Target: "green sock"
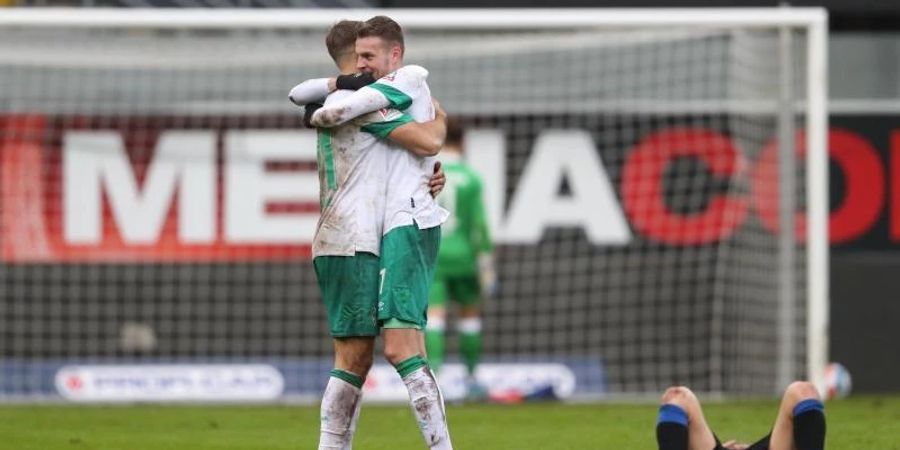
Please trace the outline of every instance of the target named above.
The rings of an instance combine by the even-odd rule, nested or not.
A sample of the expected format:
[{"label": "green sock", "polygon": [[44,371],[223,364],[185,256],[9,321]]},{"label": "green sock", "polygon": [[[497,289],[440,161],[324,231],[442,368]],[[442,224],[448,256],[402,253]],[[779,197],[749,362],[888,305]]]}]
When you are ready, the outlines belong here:
[{"label": "green sock", "polygon": [[480,361],[482,350],[482,336],[480,332],[475,333],[460,333],[460,339],[459,343],[461,356],[465,364],[469,375],[474,375],[476,367]]},{"label": "green sock", "polygon": [[340,379],[354,386],[358,389],[361,389],[363,385],[365,380],[359,376],[351,372],[340,369],[335,368],[330,371],[330,376],[336,378]]},{"label": "green sock", "polygon": [[445,357],[445,335],[443,330],[441,330],[426,328],[425,335],[425,341],[429,365],[435,373],[439,372]]},{"label": "green sock", "polygon": [[409,374],[415,371],[420,368],[428,365],[424,358],[417,354],[395,365],[394,366],[401,378],[405,378]]}]

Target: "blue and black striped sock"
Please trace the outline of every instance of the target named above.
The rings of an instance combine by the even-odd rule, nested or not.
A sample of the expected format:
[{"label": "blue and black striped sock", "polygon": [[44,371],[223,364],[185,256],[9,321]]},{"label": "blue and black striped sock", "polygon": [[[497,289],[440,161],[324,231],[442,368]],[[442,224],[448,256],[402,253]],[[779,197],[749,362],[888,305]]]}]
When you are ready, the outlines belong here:
[{"label": "blue and black striped sock", "polygon": [[793,434],[795,446],[799,450],[823,450],[826,430],[826,424],[824,412],[824,406],[821,401],[814,399],[809,399],[799,402],[793,409],[793,419],[794,425]]},{"label": "blue and black striped sock", "polygon": [[688,414],[680,407],[673,404],[664,404],[659,409],[656,430],[658,446],[659,450],[688,450]]}]

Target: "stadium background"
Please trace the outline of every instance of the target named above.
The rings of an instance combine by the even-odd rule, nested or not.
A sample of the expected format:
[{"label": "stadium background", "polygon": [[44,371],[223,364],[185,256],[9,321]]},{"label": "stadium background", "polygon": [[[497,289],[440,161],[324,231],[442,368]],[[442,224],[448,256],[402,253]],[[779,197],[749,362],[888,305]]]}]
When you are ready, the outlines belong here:
[{"label": "stadium background", "polygon": [[[900,235],[892,218],[900,212],[900,170],[895,168],[900,152],[900,26],[900,3],[833,1],[829,2],[792,2],[794,6],[827,5],[832,16],[829,54],[830,104],[830,127],[845,130],[861,138],[850,153],[876,156],[882,176],[882,194],[860,195],[852,205],[842,203],[841,195],[854,187],[847,185],[839,167],[832,165],[832,208],[848,207],[867,219],[860,223],[831,225],[843,231],[841,240],[831,243],[831,360],[840,361],[851,369],[857,392],[900,391],[900,379],[894,376],[900,368],[894,345],[900,338],[900,329],[893,323],[900,314],[900,303],[896,299],[900,281],[893,275],[900,267]],[[474,6],[517,7],[546,6],[533,2],[447,2],[409,2],[403,1],[367,2],[362,1],[306,2],[299,4],[279,4],[275,6],[326,7],[457,7]],[[600,1],[580,2],[568,0],[554,6],[771,6],[773,2],[756,1],[656,2],[651,1],[631,2]],[[97,1],[83,3],[89,6],[209,6],[198,2],[111,2]],[[251,290],[258,288],[252,281],[254,271],[272,271],[271,267],[260,266],[237,270],[232,273],[235,287]],[[127,269],[108,268],[102,273],[119,283],[127,283],[130,276]],[[107,290],[108,298],[101,292],[87,292],[83,295],[99,299],[98,307],[117,298],[117,292]],[[304,342],[296,342],[301,347],[284,350],[288,352],[323,352],[322,347],[304,348]],[[64,2],[22,2],[31,6],[72,5]],[[26,272],[6,274],[14,279],[28,278],[27,269],[6,268]],[[210,345],[232,350],[235,343],[223,340]],[[165,273],[169,268],[160,268],[163,279],[177,279],[179,273]],[[233,6],[266,6],[248,1]],[[268,346],[264,337],[251,342]],[[203,302],[192,313],[202,315]],[[236,305],[234,311],[243,312],[247,306]],[[273,314],[290,314],[290,311],[269,311]],[[86,355],[99,349],[83,348]],[[289,269],[274,270],[287,276]],[[225,320],[241,321],[236,315]],[[177,349],[168,349],[166,353],[177,354]],[[247,347],[243,350],[252,354],[255,349]],[[541,343],[535,341],[534,345],[539,351]],[[265,326],[262,318],[257,325]],[[270,352],[271,347],[260,348]]]}]

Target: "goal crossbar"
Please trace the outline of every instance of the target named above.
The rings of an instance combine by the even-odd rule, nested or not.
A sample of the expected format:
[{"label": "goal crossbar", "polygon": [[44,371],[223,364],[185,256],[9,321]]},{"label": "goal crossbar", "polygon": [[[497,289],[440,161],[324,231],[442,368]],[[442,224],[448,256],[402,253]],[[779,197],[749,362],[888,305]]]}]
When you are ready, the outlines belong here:
[{"label": "goal crossbar", "polygon": [[268,28],[326,27],[341,19],[363,19],[378,14],[387,14],[408,28],[468,29],[472,28],[513,29],[526,28],[555,29],[567,27],[601,26],[616,28],[651,26],[768,27],[777,26],[824,26],[827,22],[827,12],[821,8],[725,8],[603,9],[599,8],[545,9],[541,8],[505,10],[502,15],[490,14],[481,9],[395,9],[387,10],[365,9],[324,9],[308,10],[286,9],[176,9],[119,9],[42,8],[38,9],[19,9],[0,11],[0,26],[52,27],[56,26],[125,28],[134,27],[161,28]]}]

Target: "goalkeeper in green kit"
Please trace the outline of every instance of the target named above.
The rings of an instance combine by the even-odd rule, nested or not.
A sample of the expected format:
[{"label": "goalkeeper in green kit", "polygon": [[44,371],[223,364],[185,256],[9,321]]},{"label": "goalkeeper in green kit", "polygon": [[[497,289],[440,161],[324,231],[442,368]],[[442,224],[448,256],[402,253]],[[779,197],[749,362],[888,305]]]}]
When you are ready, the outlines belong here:
[{"label": "goalkeeper in green kit", "polygon": [[450,212],[450,216],[443,226],[434,280],[429,295],[428,319],[425,334],[426,346],[429,363],[435,372],[439,372],[445,356],[446,305],[449,299],[458,302],[459,308],[457,326],[460,356],[467,369],[467,397],[472,401],[486,398],[486,392],[475,380],[475,371],[482,354],[481,315],[481,302],[484,297],[491,296],[496,292],[497,284],[492,255],[493,249],[482,198],[482,181],[478,174],[463,161],[462,131],[457,121],[450,119],[447,125],[447,138],[439,157],[446,175],[446,185],[442,195],[437,198],[439,205]]}]

